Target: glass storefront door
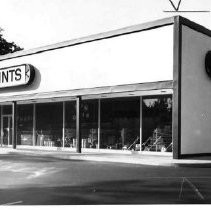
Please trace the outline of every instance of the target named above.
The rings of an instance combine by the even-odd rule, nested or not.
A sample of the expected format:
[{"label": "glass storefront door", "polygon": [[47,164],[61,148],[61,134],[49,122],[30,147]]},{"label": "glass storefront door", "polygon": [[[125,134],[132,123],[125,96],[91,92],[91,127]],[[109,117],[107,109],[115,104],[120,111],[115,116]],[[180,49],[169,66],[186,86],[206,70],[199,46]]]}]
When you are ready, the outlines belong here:
[{"label": "glass storefront door", "polygon": [[6,146],[11,145],[12,145],[12,116],[10,115],[3,115],[2,117],[2,121],[1,125],[2,127],[1,129],[3,133],[2,134],[3,140],[2,145]]}]

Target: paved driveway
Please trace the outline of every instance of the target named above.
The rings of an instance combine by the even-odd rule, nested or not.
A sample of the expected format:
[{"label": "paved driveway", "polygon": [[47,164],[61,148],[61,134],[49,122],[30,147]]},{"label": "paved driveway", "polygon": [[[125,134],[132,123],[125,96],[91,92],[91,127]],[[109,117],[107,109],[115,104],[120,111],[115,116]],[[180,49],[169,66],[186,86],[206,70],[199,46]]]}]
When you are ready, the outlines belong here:
[{"label": "paved driveway", "polygon": [[59,205],[82,204],[162,204],[211,203],[211,171],[210,164],[188,165],[177,167],[150,166],[133,164],[100,162],[76,160],[63,160],[50,157],[37,157],[28,155],[16,154],[2,154],[0,160],[0,205],[51,205],[55,204]]}]

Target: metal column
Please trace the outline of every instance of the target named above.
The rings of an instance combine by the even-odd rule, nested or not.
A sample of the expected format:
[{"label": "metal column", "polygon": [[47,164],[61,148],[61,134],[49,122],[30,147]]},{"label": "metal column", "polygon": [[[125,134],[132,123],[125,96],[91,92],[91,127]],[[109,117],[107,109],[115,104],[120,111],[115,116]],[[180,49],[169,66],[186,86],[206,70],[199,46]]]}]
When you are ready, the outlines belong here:
[{"label": "metal column", "polygon": [[79,95],[76,100],[76,132],[77,146],[76,151],[77,153],[81,153],[81,98]]},{"label": "metal column", "polygon": [[33,104],[33,146],[36,146],[36,104]]},{"label": "metal column", "polygon": [[142,117],[143,119],[142,110],[142,97],[140,97],[140,151],[142,151]]},{"label": "metal column", "polygon": [[100,149],[100,138],[101,134],[100,136],[101,133],[101,129],[100,131],[101,127],[101,101],[102,100],[98,99],[98,148],[96,149]]},{"label": "metal column", "polygon": [[62,135],[62,143],[63,141],[62,146],[64,149],[65,143],[65,102],[63,102],[63,122]]},{"label": "metal column", "polygon": [[3,145],[3,117],[2,119],[3,111],[3,107],[1,104],[1,148]]},{"label": "metal column", "polygon": [[12,139],[13,149],[16,149],[17,139],[17,134],[16,136],[17,132],[16,134],[17,126],[17,120],[16,122],[17,116],[16,117],[17,113],[17,104],[15,100],[12,104]]}]

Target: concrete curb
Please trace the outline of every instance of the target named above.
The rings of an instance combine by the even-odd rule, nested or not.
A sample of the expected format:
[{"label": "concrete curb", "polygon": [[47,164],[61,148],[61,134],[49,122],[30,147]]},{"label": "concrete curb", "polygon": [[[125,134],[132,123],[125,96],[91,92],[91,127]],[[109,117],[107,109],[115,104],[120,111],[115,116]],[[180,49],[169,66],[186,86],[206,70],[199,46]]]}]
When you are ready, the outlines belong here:
[{"label": "concrete curb", "polygon": [[182,165],[210,164],[211,166],[211,160],[202,160],[194,159],[196,160],[191,159],[175,160],[171,157],[147,155],[143,155],[137,154],[139,155],[127,154],[111,154],[105,153],[107,154],[101,153],[83,153],[79,154],[74,152],[58,151],[50,151],[36,150],[16,149],[16,150],[9,148],[3,148],[1,149],[0,150],[0,154],[4,155],[8,154],[30,155],[28,156],[50,157],[61,159],[74,160],[91,161],[104,162],[121,163],[141,165],[156,166],[171,166],[178,167]]}]

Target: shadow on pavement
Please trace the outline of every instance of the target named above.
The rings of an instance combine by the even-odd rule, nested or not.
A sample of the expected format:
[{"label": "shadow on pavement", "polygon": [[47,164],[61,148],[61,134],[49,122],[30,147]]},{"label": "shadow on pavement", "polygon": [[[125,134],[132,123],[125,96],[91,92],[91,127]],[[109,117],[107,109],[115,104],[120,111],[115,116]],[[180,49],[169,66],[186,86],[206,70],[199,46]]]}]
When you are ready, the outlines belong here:
[{"label": "shadow on pavement", "polygon": [[196,204],[211,203],[211,199],[201,200],[193,190],[188,185],[184,183],[181,192],[181,180],[177,178],[169,180],[167,179],[160,180],[152,179],[153,180],[145,179],[140,180],[108,181],[100,182],[77,186],[70,186],[40,187],[20,188],[0,190],[0,203],[2,204],[20,201],[23,202],[19,205],[82,205],[101,204],[105,205],[110,204]]},{"label": "shadow on pavement", "polygon": [[21,162],[25,163],[27,162],[31,163],[35,162],[38,163],[57,162],[61,161],[76,162],[80,162],[84,160],[65,159],[53,157],[52,156],[40,155],[41,156],[30,154],[21,154],[12,152],[12,153],[5,154],[1,154],[0,156],[0,160],[5,161],[13,161],[17,163],[17,162]]},{"label": "shadow on pavement", "polygon": [[178,167],[193,168],[211,168],[211,163],[189,163],[191,164],[187,163],[189,164],[185,163],[186,164],[178,163],[180,164],[176,164],[174,165]]}]

